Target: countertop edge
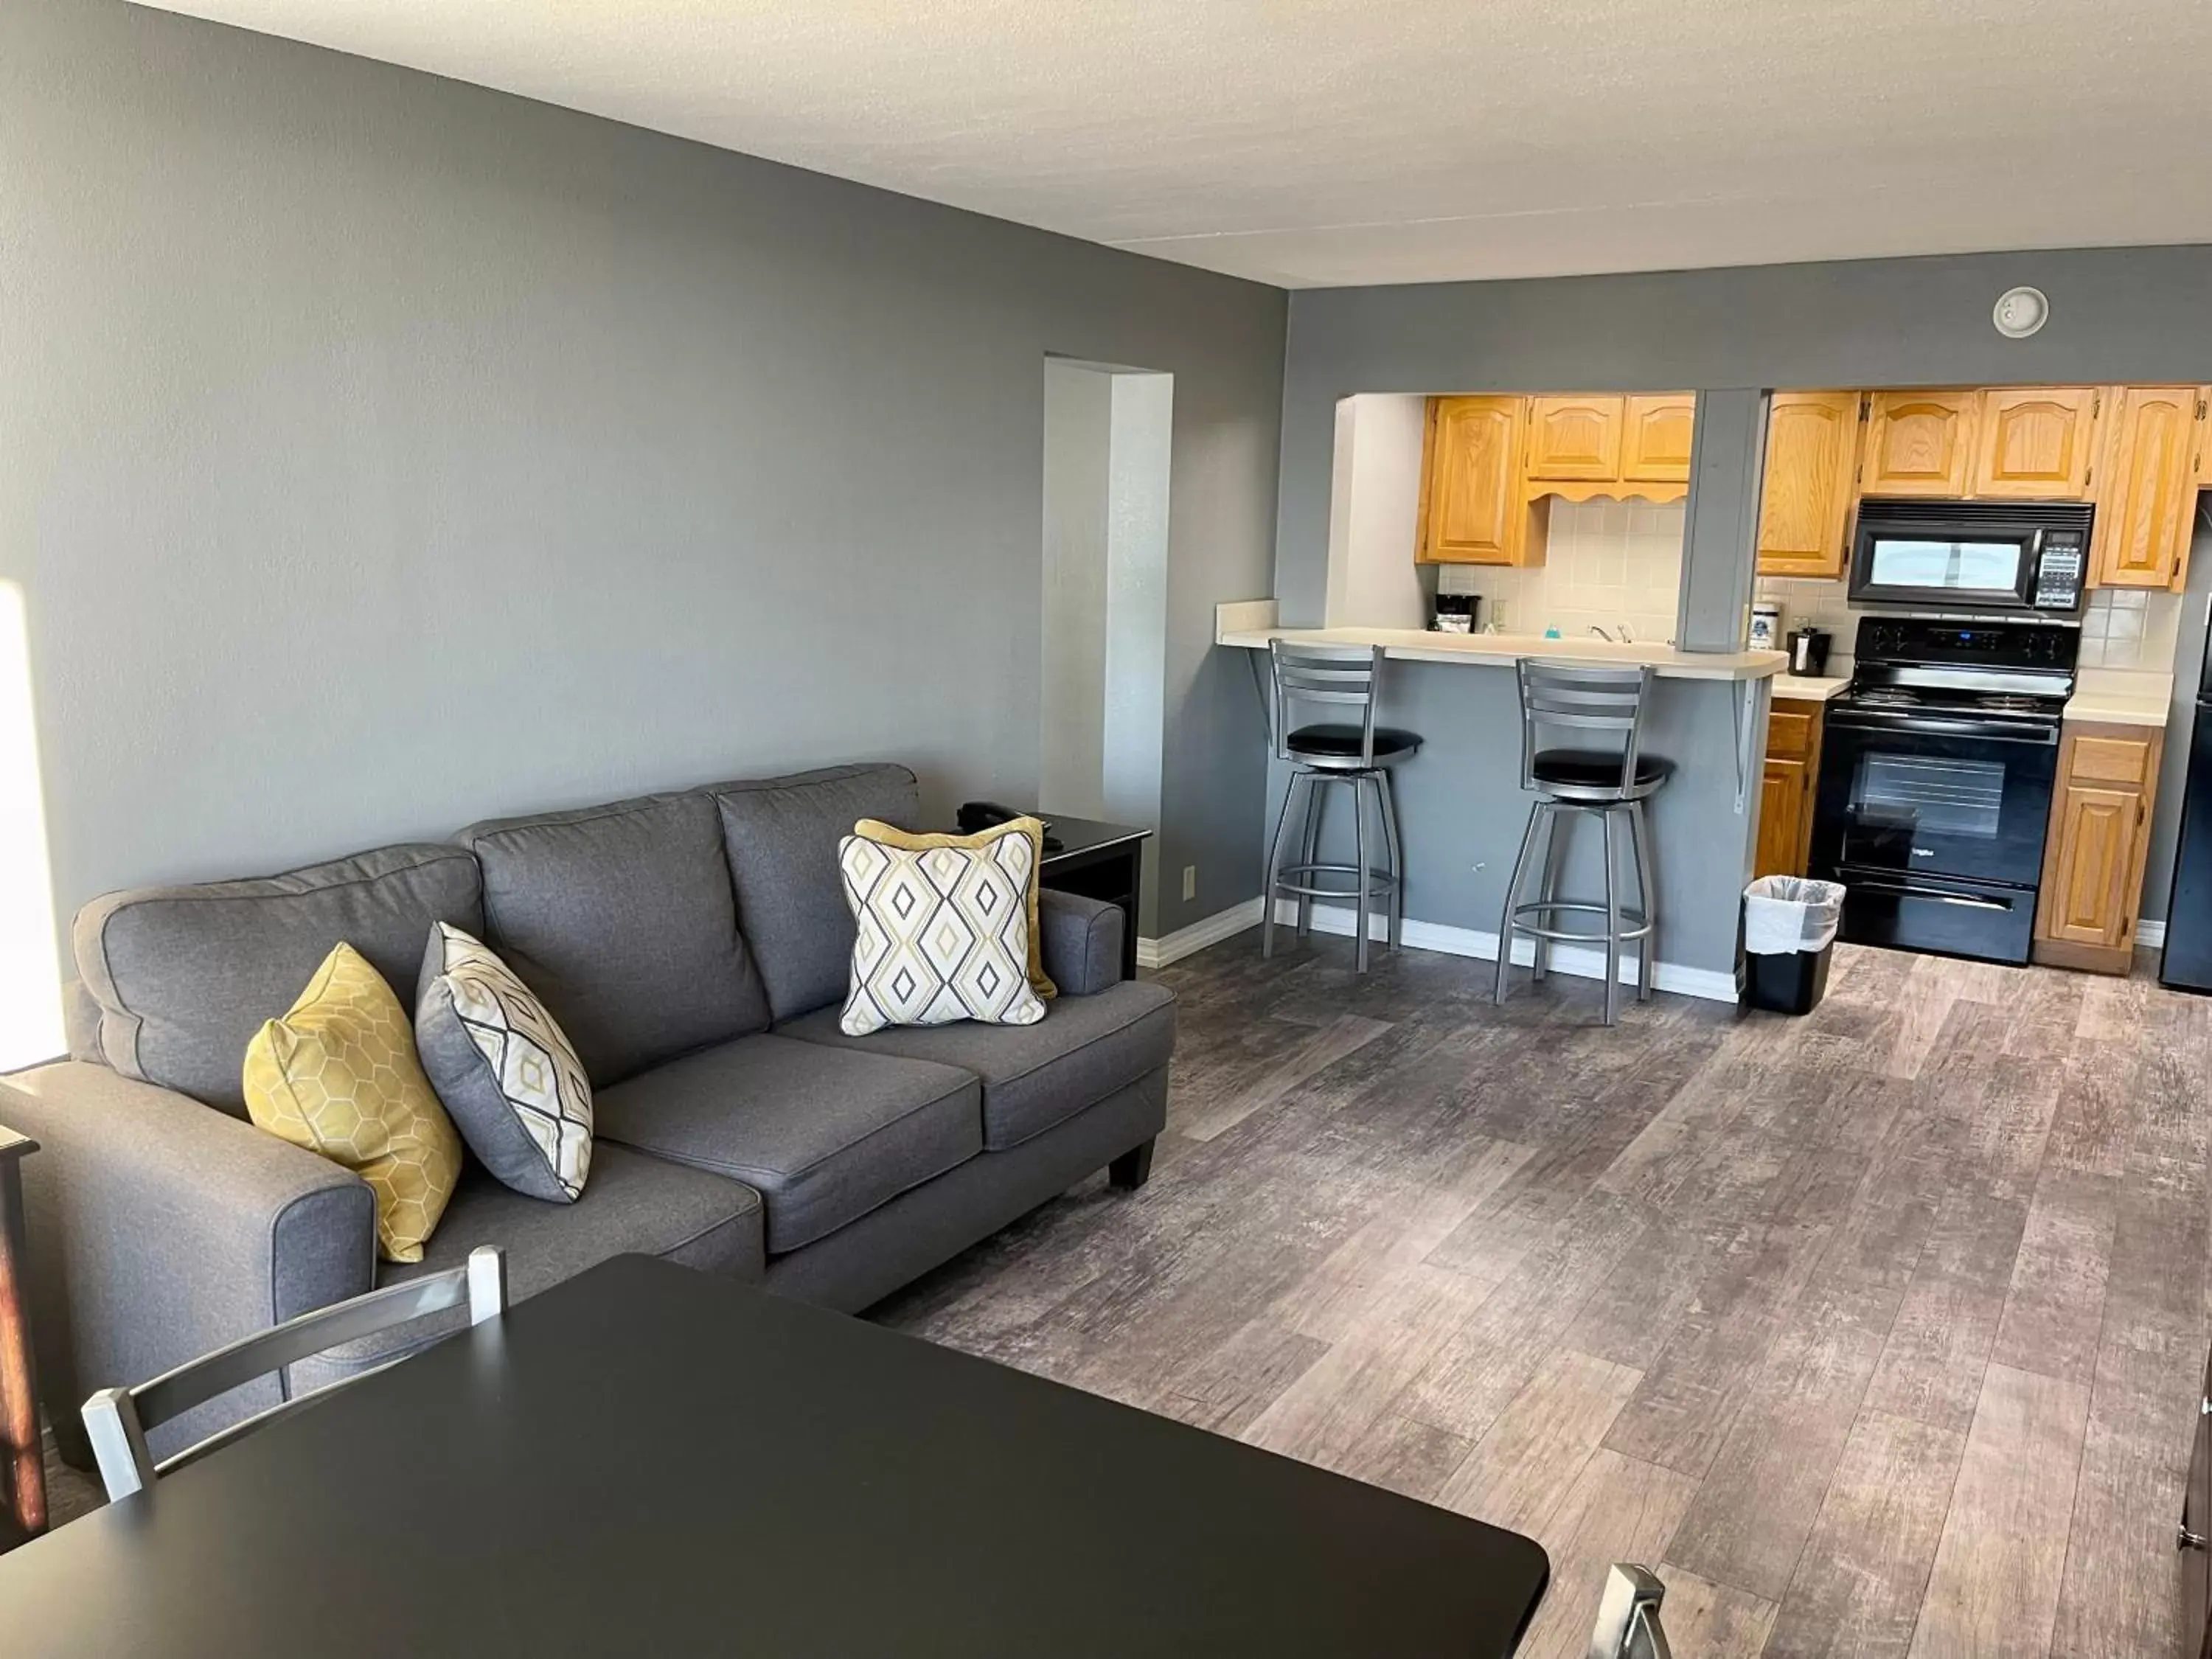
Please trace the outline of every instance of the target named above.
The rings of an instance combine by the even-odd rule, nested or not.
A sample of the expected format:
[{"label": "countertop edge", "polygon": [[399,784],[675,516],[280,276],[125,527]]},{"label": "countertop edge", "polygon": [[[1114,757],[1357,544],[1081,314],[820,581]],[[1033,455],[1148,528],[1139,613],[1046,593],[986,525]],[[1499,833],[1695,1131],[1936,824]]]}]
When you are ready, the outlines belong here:
[{"label": "countertop edge", "polygon": [[2070,698],[2063,710],[2063,721],[2071,723],[2140,726],[2164,729],[2170,722],[2170,706],[2162,702],[2154,707],[2146,700],[2136,700],[2088,694]]},{"label": "countertop edge", "polygon": [[1785,669],[1788,657],[1782,652],[1689,653],[1668,647],[1648,647],[1529,636],[1424,635],[1419,631],[1371,629],[1224,629],[1217,634],[1216,644],[1234,648],[1263,649],[1276,637],[1323,645],[1381,645],[1389,659],[1464,666],[1503,666],[1521,659],[1546,657],[1651,666],[1659,678],[1741,682],[1774,678]]}]

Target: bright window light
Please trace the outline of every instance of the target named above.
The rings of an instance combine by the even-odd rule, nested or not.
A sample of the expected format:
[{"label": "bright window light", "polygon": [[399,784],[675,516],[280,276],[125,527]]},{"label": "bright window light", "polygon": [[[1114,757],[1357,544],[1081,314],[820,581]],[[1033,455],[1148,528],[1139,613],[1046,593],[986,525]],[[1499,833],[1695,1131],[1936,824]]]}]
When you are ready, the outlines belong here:
[{"label": "bright window light", "polygon": [[14,582],[0,581],[0,1070],[12,1069],[55,1056],[64,1048],[52,896],[33,715],[26,614],[21,588]]}]

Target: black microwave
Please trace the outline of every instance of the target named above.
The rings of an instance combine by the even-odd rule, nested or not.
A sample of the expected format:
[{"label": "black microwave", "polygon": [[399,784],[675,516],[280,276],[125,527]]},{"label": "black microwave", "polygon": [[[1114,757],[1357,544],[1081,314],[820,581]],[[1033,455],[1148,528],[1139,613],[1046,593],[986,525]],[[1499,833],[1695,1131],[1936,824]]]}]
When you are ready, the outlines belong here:
[{"label": "black microwave", "polygon": [[2081,612],[2085,595],[2094,507],[2087,504],[1956,500],[1867,500],[1859,507],[1850,569],[1849,598],[1856,604],[1973,612],[2024,611],[2070,617]]}]

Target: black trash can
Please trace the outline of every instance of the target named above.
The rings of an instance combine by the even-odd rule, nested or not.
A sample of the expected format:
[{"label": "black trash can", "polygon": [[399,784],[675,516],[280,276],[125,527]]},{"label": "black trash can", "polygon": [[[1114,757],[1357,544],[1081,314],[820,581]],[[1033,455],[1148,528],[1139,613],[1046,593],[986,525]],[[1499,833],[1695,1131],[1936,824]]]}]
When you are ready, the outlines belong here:
[{"label": "black trash can", "polygon": [[1810,1012],[1824,997],[1845,890],[1841,884],[1791,877],[1766,877],[1754,881],[1746,889],[1744,928],[1746,968],[1740,1006],[1796,1016]]}]

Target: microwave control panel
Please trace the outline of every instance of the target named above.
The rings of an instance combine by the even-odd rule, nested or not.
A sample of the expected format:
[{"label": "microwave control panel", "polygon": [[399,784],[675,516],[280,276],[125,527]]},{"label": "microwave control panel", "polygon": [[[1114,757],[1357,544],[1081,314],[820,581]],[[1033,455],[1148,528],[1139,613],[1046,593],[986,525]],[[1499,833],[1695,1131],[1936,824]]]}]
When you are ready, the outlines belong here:
[{"label": "microwave control panel", "polygon": [[2079,608],[2082,596],[2085,560],[2084,533],[2073,530],[2051,530],[2045,536],[2032,600],[2033,609],[2071,611]]}]

